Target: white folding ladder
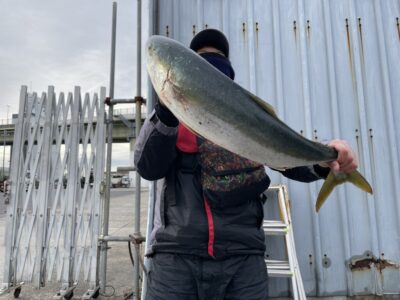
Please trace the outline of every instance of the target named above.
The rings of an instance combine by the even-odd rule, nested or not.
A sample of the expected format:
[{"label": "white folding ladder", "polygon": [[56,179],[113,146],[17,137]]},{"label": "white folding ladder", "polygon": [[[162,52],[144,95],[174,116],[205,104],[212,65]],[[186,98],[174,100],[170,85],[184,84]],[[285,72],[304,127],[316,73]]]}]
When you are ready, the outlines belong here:
[{"label": "white folding ladder", "polygon": [[263,228],[266,235],[280,235],[284,237],[287,255],[287,260],[281,260],[265,259],[269,277],[290,277],[291,279],[293,294],[294,299],[306,300],[306,296],[297,259],[294,237],[293,233],[288,194],[286,186],[282,185],[271,186],[268,191],[276,191],[280,218],[280,220],[264,220],[263,224]]}]

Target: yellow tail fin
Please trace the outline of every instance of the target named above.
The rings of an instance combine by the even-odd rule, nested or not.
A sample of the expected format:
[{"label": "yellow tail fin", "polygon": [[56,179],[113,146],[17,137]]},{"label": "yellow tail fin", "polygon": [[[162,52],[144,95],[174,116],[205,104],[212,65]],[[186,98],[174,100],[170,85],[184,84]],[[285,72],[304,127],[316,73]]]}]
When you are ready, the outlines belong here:
[{"label": "yellow tail fin", "polygon": [[345,182],[350,182],[366,192],[373,194],[372,188],[366,180],[358,171],[354,171],[350,173],[335,173],[331,171],[325,181],[319,193],[316,204],[316,211],[318,212],[321,207],[328,197],[332,191],[336,186]]}]

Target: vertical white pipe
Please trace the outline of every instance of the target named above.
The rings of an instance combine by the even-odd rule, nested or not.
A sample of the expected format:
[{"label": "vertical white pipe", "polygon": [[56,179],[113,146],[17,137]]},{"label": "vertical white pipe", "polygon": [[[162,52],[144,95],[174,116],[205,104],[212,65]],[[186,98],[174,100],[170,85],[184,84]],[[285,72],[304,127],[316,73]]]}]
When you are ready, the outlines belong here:
[{"label": "vertical white pipe", "polygon": [[[102,219],[102,236],[108,236],[109,219],[110,199],[111,173],[112,149],[112,140],[113,118],[113,105],[109,105],[109,112],[107,124],[107,148],[106,171],[106,184],[105,197],[102,210],[103,214]],[[114,98],[114,88],[115,66],[115,56],[116,34],[117,10],[117,3],[113,1],[112,20],[112,30],[110,74],[109,98],[112,99]],[[108,245],[106,241],[102,241],[100,249],[100,287],[103,293],[105,292],[106,283],[107,261],[107,251]]]}]

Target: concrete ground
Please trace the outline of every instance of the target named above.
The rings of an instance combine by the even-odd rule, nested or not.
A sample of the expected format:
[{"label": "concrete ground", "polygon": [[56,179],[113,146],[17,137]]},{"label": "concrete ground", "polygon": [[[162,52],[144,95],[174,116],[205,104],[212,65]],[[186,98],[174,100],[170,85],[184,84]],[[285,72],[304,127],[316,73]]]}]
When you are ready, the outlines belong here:
[{"label": "concrete ground", "polygon": [[[106,291],[109,297],[100,295],[97,299],[123,299],[131,292],[132,288],[133,268],[129,256],[128,247],[126,242],[113,242],[108,244],[111,248],[108,253],[107,284],[109,287]],[[127,236],[133,233],[134,221],[134,189],[117,188],[111,190],[111,205],[109,234],[116,236]],[[60,289],[60,284],[56,282],[47,285],[43,288],[38,289],[27,283],[23,285],[19,299],[26,300],[34,299],[41,300],[52,299]],[[6,207],[4,201],[3,193],[0,193],[0,285],[3,281],[4,251],[4,240],[6,212]],[[399,295],[386,295],[384,296],[368,296],[348,297],[344,296],[336,297],[309,297],[308,300],[323,300],[363,300],[400,299]],[[141,218],[141,231],[144,236],[145,234],[147,214],[148,194],[148,190],[146,189],[141,192],[142,197]],[[73,299],[80,299],[87,289],[84,283],[80,283],[74,292]],[[14,299],[13,293],[0,296],[0,300],[5,299]],[[287,300],[291,298],[274,298],[274,300]]]},{"label": "concrete ground", "polygon": [[[110,286],[106,291],[107,294],[111,295],[115,289],[114,295],[110,296],[100,296],[96,299],[124,299],[126,294],[128,294],[132,289],[133,268],[129,256],[128,247],[127,242],[112,242],[108,244],[111,248],[108,253],[107,280],[107,285]],[[110,221],[109,234],[116,236],[127,236],[133,233],[134,223],[134,188],[117,188],[111,190],[110,217]],[[27,300],[30,299],[52,299],[60,289],[60,284],[56,282],[51,284],[48,284],[43,288],[38,289],[31,286],[27,283],[23,285],[19,299]],[[5,217],[6,207],[4,203],[3,193],[0,193],[0,283],[3,282],[4,251]],[[141,212],[141,232],[145,236],[147,217],[148,190],[144,189],[141,194],[142,203]],[[73,299],[81,299],[81,297],[87,290],[86,284],[79,284],[75,290]],[[13,294],[4,294],[0,299],[14,299]]]}]

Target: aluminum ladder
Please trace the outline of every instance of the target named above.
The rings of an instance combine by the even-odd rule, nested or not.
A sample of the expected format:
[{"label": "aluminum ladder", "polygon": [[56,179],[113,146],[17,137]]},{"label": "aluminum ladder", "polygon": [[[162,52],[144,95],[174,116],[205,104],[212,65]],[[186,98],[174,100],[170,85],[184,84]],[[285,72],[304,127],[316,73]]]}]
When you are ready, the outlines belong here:
[{"label": "aluminum ladder", "polygon": [[270,191],[275,191],[277,195],[278,206],[279,210],[280,220],[264,220],[263,225],[263,229],[266,235],[280,235],[284,237],[287,256],[287,260],[279,260],[265,259],[267,267],[268,275],[271,277],[287,277],[291,278],[293,297],[294,299],[307,300],[304,288],[298,263],[296,252],[290,212],[290,207],[288,194],[286,186],[282,185],[273,186],[268,189]]}]

